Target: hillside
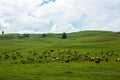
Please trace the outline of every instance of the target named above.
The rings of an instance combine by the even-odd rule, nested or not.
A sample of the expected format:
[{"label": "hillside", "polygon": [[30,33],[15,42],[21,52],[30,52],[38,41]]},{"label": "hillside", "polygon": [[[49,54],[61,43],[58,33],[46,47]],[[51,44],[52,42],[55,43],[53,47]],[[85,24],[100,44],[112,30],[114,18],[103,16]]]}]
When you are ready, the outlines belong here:
[{"label": "hillside", "polygon": [[67,34],[68,38],[69,39],[61,39],[61,34],[51,34],[53,33],[46,34],[46,38],[45,36],[43,39],[42,34],[28,34],[27,36],[24,34],[8,34],[0,35],[0,48],[1,52],[12,51],[12,50],[23,49],[38,48],[38,47],[41,48],[58,48],[63,49],[61,48],[72,49],[70,48],[75,49],[80,49],[80,47],[83,51],[88,50],[93,48],[100,49],[98,48],[104,49],[102,48],[107,49],[114,49],[112,48],[118,49],[115,51],[119,51],[118,50],[120,46],[119,43],[120,45],[120,34],[115,32],[105,31],[81,31],[79,32],[69,33]]},{"label": "hillside", "polygon": [[[8,34],[0,35],[0,80],[54,80],[58,79],[59,80],[116,80],[120,79],[120,66],[119,62],[120,62],[115,60],[120,58],[120,33],[107,31],[79,31],[81,32],[67,33],[68,38],[66,39],[61,39],[61,34],[54,34],[52,33],[46,34],[46,37],[42,37],[42,34]],[[99,62],[95,60],[99,58]]]},{"label": "hillside", "polygon": [[[111,37],[109,36],[114,37],[120,37],[120,33],[116,32],[106,31],[81,31],[79,32],[67,33],[69,39],[70,38],[78,38],[91,37],[107,37],[105,36]],[[3,34],[5,35],[0,34],[0,39],[18,39],[27,38],[24,36],[29,35],[30,40],[32,38],[36,39],[34,38],[42,38],[42,34]],[[60,38],[62,34],[48,33],[46,33],[46,38]]]},{"label": "hillside", "polygon": [[[81,32],[67,33],[68,39],[66,40],[73,40],[71,41],[75,40],[79,42],[84,42],[82,43],[87,42],[93,42],[91,43],[98,42],[102,42],[115,41],[119,41],[120,39],[120,33],[116,32],[104,31],[79,31]],[[43,39],[42,34],[8,34],[0,35],[0,40],[8,40],[12,39],[21,40],[27,39],[28,40],[37,40],[42,39],[40,40],[49,39],[59,39],[60,41],[61,37],[62,34],[47,33],[45,37]]]}]

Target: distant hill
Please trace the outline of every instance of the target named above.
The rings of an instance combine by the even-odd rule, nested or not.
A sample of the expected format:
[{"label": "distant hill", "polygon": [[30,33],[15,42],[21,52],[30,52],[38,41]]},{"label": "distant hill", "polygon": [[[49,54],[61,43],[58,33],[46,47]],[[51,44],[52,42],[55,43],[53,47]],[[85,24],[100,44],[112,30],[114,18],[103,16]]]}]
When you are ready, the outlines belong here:
[{"label": "distant hill", "polygon": [[[118,32],[104,31],[81,31],[79,32],[67,33],[68,39],[72,39],[70,40],[75,39],[77,39],[82,42],[87,42],[85,41],[89,42],[94,41],[94,42],[109,41],[116,40],[120,40],[120,33]],[[43,39],[42,34],[4,34],[2,35],[1,33],[0,38],[1,39],[5,40],[10,39],[42,39],[42,37]],[[45,38],[51,38],[54,39],[52,38],[59,39],[60,39],[62,34],[47,33]]]},{"label": "distant hill", "polygon": [[83,42],[87,42],[85,41],[90,42],[102,42],[113,41],[117,41],[118,40],[119,42],[120,38],[120,34],[118,32],[104,31],[82,31],[78,32],[70,33],[69,36],[70,38],[74,38],[75,40],[75,38],[79,39]]}]

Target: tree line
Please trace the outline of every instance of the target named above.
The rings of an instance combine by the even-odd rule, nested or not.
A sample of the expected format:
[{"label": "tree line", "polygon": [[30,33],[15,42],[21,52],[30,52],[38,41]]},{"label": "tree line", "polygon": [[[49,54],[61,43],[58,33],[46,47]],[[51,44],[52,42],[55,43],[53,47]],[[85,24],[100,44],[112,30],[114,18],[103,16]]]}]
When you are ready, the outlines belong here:
[{"label": "tree line", "polygon": [[[62,36],[58,38],[64,39],[67,39],[67,35],[64,31],[61,35]],[[24,34],[21,36],[18,37],[20,38],[24,38],[29,37],[29,34]],[[42,34],[42,38],[48,37],[47,36],[47,34]],[[4,31],[2,31],[2,36],[4,33]]]},{"label": "tree line", "polygon": [[[67,35],[64,31],[61,37],[58,37],[62,39],[67,39]],[[43,39],[44,38],[47,37],[47,34],[42,34]]]}]

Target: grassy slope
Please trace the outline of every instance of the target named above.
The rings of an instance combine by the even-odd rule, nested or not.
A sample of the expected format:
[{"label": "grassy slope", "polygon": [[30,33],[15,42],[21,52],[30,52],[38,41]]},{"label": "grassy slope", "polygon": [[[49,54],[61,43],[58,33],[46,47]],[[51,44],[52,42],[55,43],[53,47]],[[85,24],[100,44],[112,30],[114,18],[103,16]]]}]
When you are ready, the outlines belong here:
[{"label": "grassy slope", "polygon": [[[64,49],[62,48],[73,49],[79,49],[83,50],[96,49],[107,49],[105,50],[110,49],[108,50],[112,49],[116,49],[117,52],[119,49],[120,38],[120,34],[114,33],[116,32],[100,31],[82,31],[84,32],[79,32],[68,34],[68,39],[64,40],[63,40],[59,38],[62,35],[58,34],[47,34],[47,37],[42,39],[40,34],[31,34],[29,38],[25,38],[21,39],[16,38],[16,36],[20,36],[21,35],[11,34],[12,38],[10,39],[3,39],[5,38],[0,39],[0,46],[1,44],[0,49],[1,51],[0,52],[4,52],[20,49],[38,48],[59,48]],[[3,36],[8,36],[8,35],[0,35],[0,37]],[[9,36],[10,37],[10,33]]]},{"label": "grassy slope", "polygon": [[[120,64],[117,62],[111,60],[110,62],[102,62],[101,64],[97,64],[86,61],[74,61],[69,64],[67,64],[63,62],[48,62],[50,63],[45,62],[41,63],[37,63],[23,64],[19,63],[19,59],[14,61],[12,60],[4,61],[0,61],[0,80],[57,80],[55,79],[62,80],[119,80],[120,78],[120,69],[119,71]],[[24,56],[28,56],[28,51],[37,51],[41,54],[44,50],[55,49],[53,50],[62,49],[60,50],[66,49],[70,49],[75,50],[75,49],[81,52],[81,53],[85,53],[89,52],[93,55],[102,52],[100,51],[105,51],[105,52],[109,51],[114,50],[116,54],[119,54],[120,52],[120,34],[114,32],[104,31],[84,31],[80,32],[77,32],[68,34],[68,39],[63,40],[59,38],[62,35],[58,34],[47,34],[47,37],[42,39],[40,34],[31,34],[29,38],[26,38],[18,39],[19,35],[20,37],[21,35],[14,34],[10,34],[0,35],[0,55],[2,55],[2,56],[7,53],[10,54],[17,52],[15,51],[20,51]],[[5,39],[8,38],[9,36],[9,39]],[[11,35],[12,37],[12,38],[10,37]],[[119,58],[120,56],[120,55],[118,56]]]}]

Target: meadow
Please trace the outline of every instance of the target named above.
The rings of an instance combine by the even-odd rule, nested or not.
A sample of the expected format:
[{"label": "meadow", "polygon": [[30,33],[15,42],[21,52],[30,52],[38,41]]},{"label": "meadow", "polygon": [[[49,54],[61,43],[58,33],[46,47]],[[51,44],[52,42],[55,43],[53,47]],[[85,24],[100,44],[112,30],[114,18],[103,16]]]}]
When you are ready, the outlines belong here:
[{"label": "meadow", "polygon": [[[120,33],[118,32],[104,31],[80,31],[82,32],[67,33],[67,39],[61,39],[61,34],[56,34],[50,33],[46,34],[46,37],[42,37],[42,34],[27,34],[27,36],[24,34],[6,34],[0,35],[0,80],[120,80],[120,61],[116,61],[117,58],[120,58]],[[91,59],[95,57],[99,57],[101,61],[98,63]]]}]

